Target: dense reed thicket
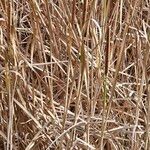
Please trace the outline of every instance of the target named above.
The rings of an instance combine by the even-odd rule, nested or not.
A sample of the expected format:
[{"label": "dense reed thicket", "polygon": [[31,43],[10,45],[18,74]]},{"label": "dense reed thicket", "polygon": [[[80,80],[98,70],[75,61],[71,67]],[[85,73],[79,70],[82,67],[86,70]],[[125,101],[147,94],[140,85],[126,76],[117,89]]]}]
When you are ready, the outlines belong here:
[{"label": "dense reed thicket", "polygon": [[149,150],[150,146],[150,85],[149,81],[150,77],[150,0],[46,0],[1,0],[0,3],[0,103],[0,150],[104,150]]}]

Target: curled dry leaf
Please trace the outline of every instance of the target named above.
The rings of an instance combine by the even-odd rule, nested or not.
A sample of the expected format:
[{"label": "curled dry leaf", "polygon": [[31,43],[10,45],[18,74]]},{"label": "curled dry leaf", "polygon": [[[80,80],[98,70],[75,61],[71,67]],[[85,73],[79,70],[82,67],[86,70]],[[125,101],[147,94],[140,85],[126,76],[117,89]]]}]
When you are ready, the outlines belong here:
[{"label": "curled dry leaf", "polygon": [[6,22],[7,21],[3,18],[0,18],[0,26],[5,26]]}]

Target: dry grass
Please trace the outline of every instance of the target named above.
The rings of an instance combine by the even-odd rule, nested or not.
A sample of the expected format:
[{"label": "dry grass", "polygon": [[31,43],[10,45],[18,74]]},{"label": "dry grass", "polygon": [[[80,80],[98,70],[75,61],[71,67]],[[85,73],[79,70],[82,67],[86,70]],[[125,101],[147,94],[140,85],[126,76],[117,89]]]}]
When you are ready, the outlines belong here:
[{"label": "dry grass", "polygon": [[83,0],[5,0],[0,1],[0,107],[0,150],[68,150],[143,150],[150,150],[150,61],[150,0]]}]

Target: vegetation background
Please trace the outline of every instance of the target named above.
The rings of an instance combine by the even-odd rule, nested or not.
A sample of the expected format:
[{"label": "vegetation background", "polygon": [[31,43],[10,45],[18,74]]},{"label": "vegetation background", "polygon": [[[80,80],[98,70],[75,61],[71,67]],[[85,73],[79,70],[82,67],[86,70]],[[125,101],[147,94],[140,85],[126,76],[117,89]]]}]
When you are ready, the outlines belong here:
[{"label": "vegetation background", "polygon": [[150,77],[150,0],[1,0],[0,3],[0,103],[0,150],[79,150],[150,150],[150,85],[149,81]]}]

